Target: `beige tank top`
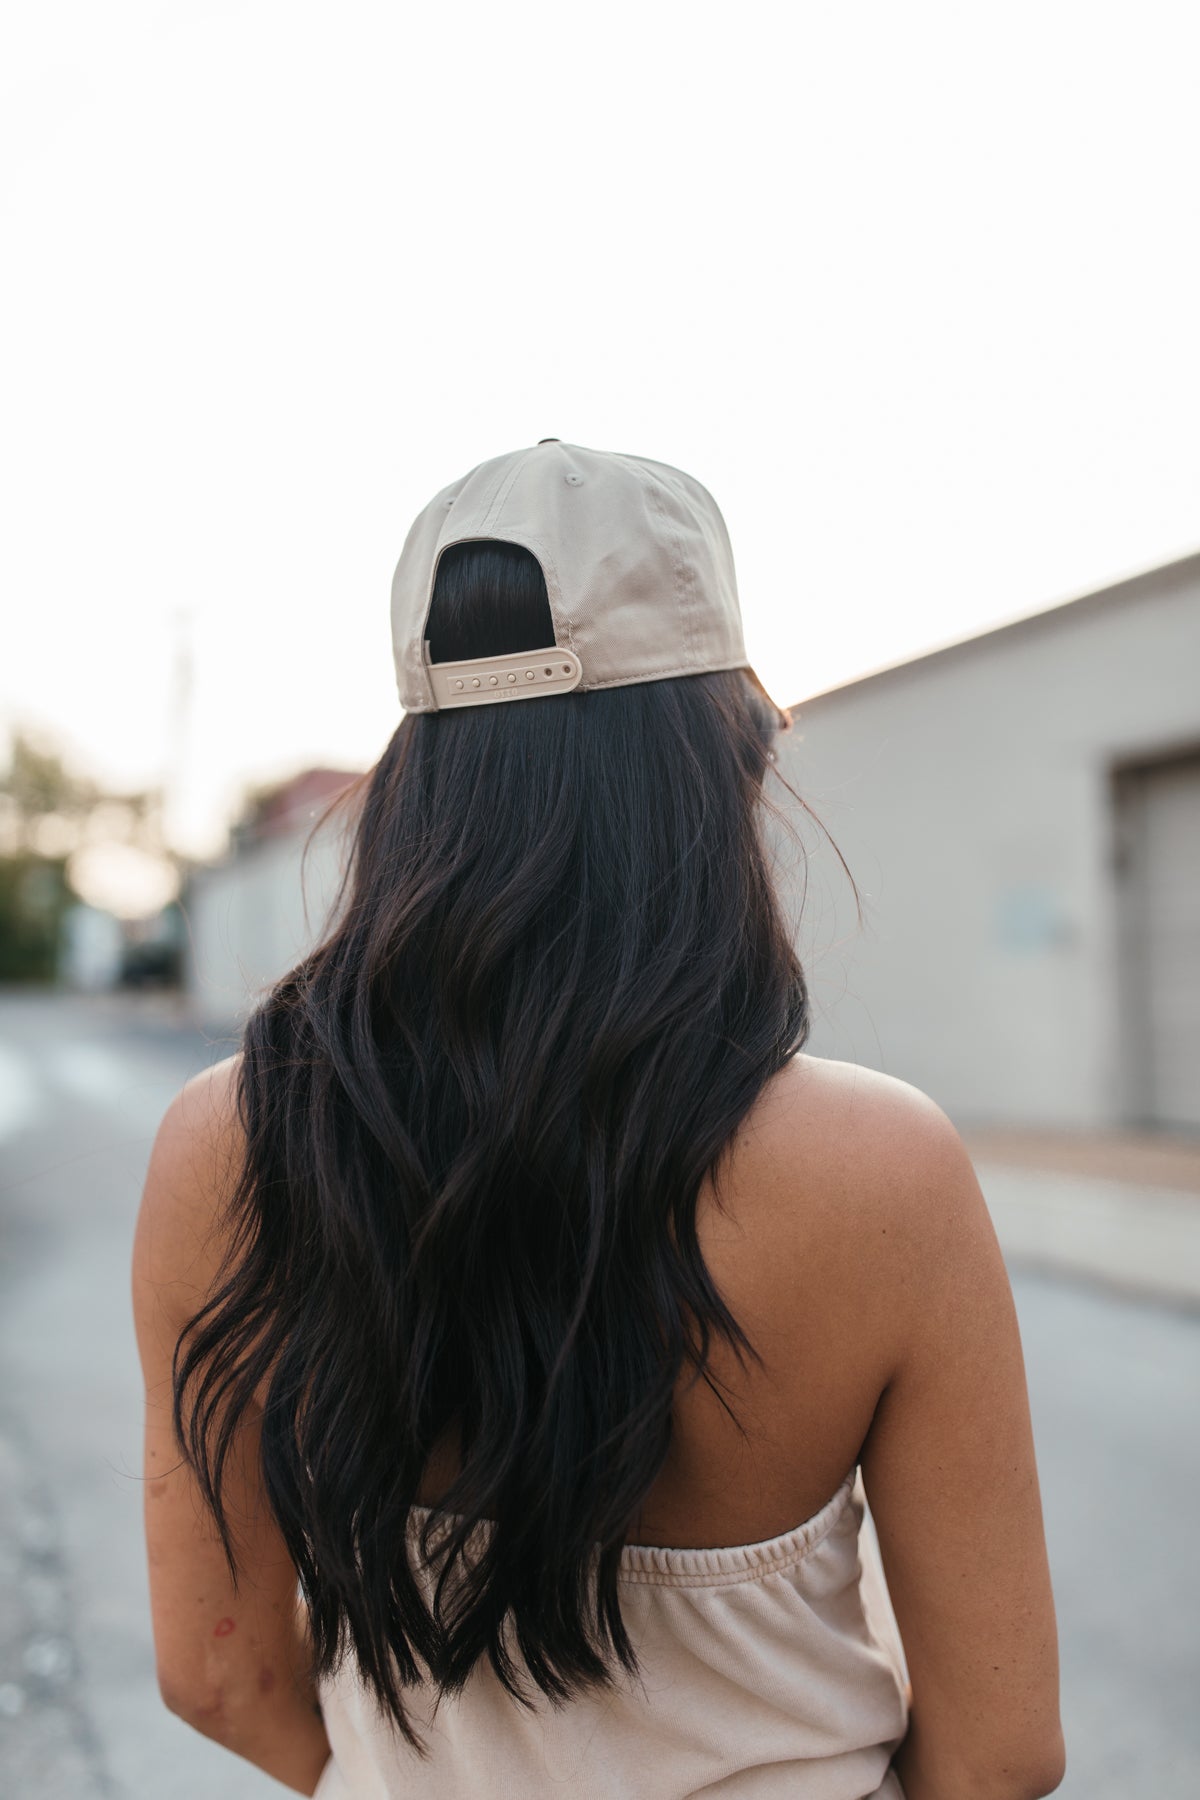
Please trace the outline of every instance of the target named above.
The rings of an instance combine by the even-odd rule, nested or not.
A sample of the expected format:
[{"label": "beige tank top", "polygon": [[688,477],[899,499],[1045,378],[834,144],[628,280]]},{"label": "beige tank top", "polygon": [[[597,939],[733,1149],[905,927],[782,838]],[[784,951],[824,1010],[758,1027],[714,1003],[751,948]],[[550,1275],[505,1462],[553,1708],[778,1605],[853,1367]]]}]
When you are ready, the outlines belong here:
[{"label": "beige tank top", "polygon": [[[405,1698],[430,1754],[422,1761],[379,1713],[348,1663],[322,1685],[320,1696],[332,1752],[315,1791],[315,1800],[684,1800],[904,1800],[900,1782],[888,1765],[908,1726],[907,1670],[858,1467],[814,1517],[777,1537],[746,1546],[696,1549],[624,1546],[620,1572],[622,1614],[640,1660],[640,1682],[619,1672],[615,1688],[590,1692],[557,1711],[533,1688],[537,1710],[526,1713],[504,1690],[484,1658],[459,1696],[434,1704],[434,1693],[410,1688]],[[413,1529],[428,1509],[413,1508]]]}]

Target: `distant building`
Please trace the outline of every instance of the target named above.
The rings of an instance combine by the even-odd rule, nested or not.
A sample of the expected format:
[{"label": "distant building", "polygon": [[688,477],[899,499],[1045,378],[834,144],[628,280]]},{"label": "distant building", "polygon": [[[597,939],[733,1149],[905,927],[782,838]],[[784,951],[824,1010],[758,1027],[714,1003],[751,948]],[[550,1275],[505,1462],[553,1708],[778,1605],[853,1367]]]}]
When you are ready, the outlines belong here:
[{"label": "distant building", "polygon": [[244,1018],[255,998],[288,970],[319,937],[335,896],[346,853],[346,812],[337,808],[329,824],[313,835],[313,829],[328,804],[358,779],[358,773],[317,767],[256,795],[231,832],[229,855],[221,862],[192,871],[181,902],[187,928],[185,983],[195,1015],[210,1031],[228,1033]]},{"label": "distant building", "polygon": [[81,901],[74,901],[65,909],[60,928],[58,967],[59,977],[68,988],[84,992],[104,991],[115,987],[120,979],[126,939],[122,923],[112,913]]},{"label": "distant building", "polygon": [[1200,554],[817,695],[794,708],[795,733],[784,739],[783,771],[828,829],[858,884],[867,920],[861,929],[838,859],[808,821],[802,826],[811,857],[798,937],[812,985],[816,1022],[808,1050],[886,1070],[928,1091],[958,1123],[1200,1129]]}]

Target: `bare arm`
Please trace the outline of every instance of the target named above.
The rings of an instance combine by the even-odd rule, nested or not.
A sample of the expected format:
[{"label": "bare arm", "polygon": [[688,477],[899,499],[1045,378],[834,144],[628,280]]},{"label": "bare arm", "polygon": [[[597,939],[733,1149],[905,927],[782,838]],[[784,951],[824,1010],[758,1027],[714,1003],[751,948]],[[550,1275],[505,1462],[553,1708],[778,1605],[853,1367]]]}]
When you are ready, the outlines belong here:
[{"label": "bare arm", "polygon": [[893,1763],[910,1800],[1035,1800],[1060,1785],[1065,1761],[1059,1714],[1057,1631],[1046,1551],[1023,1358],[1011,1289],[984,1199],[965,1147],[945,1113],[919,1091],[897,1083],[888,1214],[895,1219],[888,1261],[889,1299],[901,1324],[896,1368],[880,1402],[861,1457],[864,1478],[911,1677],[913,1700],[910,1730]]},{"label": "bare arm", "polygon": [[186,1722],[304,1795],[311,1795],[331,1749],[308,1674],[308,1650],[294,1567],[270,1513],[259,1482],[257,1417],[241,1433],[225,1495],[237,1542],[241,1592],[234,1592],[217,1534],[197,1488],[176,1447],[171,1424],[171,1359],[179,1331],[206,1293],[217,1271],[221,1245],[215,1230],[218,1202],[235,1152],[232,1059],[187,1084],[162,1121],[153,1149],[135,1235],[132,1277],[133,1308],[146,1391],[144,1515],[159,1686],[166,1705]]}]

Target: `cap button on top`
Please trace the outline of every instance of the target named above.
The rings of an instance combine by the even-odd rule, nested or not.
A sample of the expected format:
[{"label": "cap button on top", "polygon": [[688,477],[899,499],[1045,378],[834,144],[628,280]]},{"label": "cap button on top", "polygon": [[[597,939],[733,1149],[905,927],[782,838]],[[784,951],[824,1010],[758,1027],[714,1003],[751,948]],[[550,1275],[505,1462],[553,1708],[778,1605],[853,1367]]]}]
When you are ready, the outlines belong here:
[{"label": "cap button on top", "polygon": [[561,440],[556,437],[549,437],[538,440],[539,445],[552,442],[560,442]]}]

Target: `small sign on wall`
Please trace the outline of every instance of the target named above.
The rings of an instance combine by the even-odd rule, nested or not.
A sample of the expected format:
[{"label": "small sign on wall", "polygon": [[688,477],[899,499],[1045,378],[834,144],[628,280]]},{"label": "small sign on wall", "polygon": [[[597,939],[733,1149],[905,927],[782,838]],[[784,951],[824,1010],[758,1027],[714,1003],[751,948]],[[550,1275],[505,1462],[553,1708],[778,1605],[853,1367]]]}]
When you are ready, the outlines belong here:
[{"label": "small sign on wall", "polygon": [[1061,948],[1073,942],[1075,930],[1055,889],[1047,883],[1024,882],[1002,888],[996,895],[994,915],[996,939],[1000,947],[1013,953],[1027,955]]}]

